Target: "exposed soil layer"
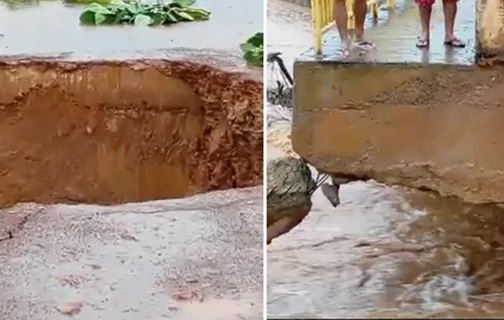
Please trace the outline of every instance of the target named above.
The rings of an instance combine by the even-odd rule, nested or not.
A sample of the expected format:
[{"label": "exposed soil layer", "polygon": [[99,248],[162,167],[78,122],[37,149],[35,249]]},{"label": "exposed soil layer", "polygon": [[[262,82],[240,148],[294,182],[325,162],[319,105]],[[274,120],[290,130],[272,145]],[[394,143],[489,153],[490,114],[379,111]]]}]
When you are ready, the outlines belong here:
[{"label": "exposed soil layer", "polygon": [[186,196],[205,191],[256,185],[262,182],[263,161],[262,80],[237,72],[230,72],[205,64],[187,61],[147,60],[79,62],[75,61],[33,60],[6,60],[0,63],[0,135],[5,138],[0,142],[0,206],[29,201],[44,203],[73,201],[104,204]]}]

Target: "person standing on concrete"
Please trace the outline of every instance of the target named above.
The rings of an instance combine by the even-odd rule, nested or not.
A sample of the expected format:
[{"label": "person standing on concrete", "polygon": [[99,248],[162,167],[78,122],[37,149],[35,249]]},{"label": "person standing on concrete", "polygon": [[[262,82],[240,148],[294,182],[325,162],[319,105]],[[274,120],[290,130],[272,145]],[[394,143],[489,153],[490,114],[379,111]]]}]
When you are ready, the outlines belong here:
[{"label": "person standing on concrete", "polygon": [[[465,47],[465,43],[454,35],[454,27],[457,10],[457,0],[443,0],[443,8],[445,20],[445,37],[444,44],[451,47],[460,48]],[[429,47],[430,41],[430,24],[432,9],[435,0],[415,0],[419,7],[419,11],[421,23],[422,33],[417,40],[416,46],[419,48],[425,48]]]},{"label": "person standing on concrete", "polygon": [[[367,0],[354,0],[353,12],[355,19],[354,41],[354,45],[360,49],[367,51],[375,48],[374,44],[368,41],[364,40],[364,24],[367,11]],[[346,0],[335,0],[334,15],[337,28],[340,36],[341,44],[340,54],[344,56],[348,56],[350,52],[349,51],[350,46],[348,30],[348,14],[346,4]]]}]

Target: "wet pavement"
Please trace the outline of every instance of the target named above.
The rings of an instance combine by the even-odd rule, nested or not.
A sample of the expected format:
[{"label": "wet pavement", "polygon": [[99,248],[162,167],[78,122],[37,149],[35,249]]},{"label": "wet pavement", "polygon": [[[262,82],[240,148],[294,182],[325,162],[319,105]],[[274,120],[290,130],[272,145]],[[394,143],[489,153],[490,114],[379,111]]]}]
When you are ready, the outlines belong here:
[{"label": "wet pavement", "polygon": [[[364,54],[355,49],[349,57],[344,60],[355,62],[396,63],[439,63],[462,64],[473,64],[475,60],[476,49],[475,34],[476,1],[459,1],[458,14],[455,29],[455,34],[466,42],[466,47],[462,49],[455,49],[444,45],[444,19],[442,5],[440,1],[434,6],[431,25],[430,50],[419,49],[415,46],[420,30],[417,5],[409,0],[401,3],[394,13],[383,10],[379,11],[381,16],[374,27],[368,28],[366,38],[374,43],[377,49]],[[326,61],[343,60],[336,54],[339,47],[339,40],[336,29],[332,28],[325,36],[325,41],[323,45],[323,56],[321,60]],[[314,52],[310,50],[301,56],[300,60],[320,60],[320,58],[315,58]]]},{"label": "wet pavement", "polygon": [[309,49],[313,44],[313,39],[311,21],[311,13],[310,9],[293,4],[280,0],[267,0],[267,48],[268,52],[281,52],[284,61],[288,69],[292,74],[294,60],[298,56]]},{"label": "wet pavement", "polygon": [[43,1],[36,4],[12,9],[5,2],[0,3],[0,56],[15,55],[59,56],[81,58],[107,58],[121,56],[131,57],[142,56],[153,52],[158,54],[175,49],[207,50],[222,51],[230,55],[241,56],[239,45],[249,37],[263,28],[263,7],[255,0],[198,0],[196,6],[212,11],[210,21],[182,23],[167,27],[163,26],[153,28],[133,26],[80,26],[79,17],[85,6],[66,5],[58,1]]},{"label": "wet pavement", "polygon": [[[390,12],[384,5],[380,8],[378,21],[374,21],[369,13],[366,22],[366,30],[367,38],[376,44],[377,50],[364,54],[355,50],[346,61],[389,63],[446,63],[469,64],[474,63],[475,49],[475,1],[460,1],[455,30],[457,36],[466,41],[467,45],[465,49],[455,49],[446,47],[443,43],[444,39],[444,21],[441,2],[436,3],[433,9],[430,50],[419,50],[415,45],[420,29],[417,6],[412,0],[398,1],[395,12]],[[305,8],[278,0],[269,0],[268,5],[268,51],[281,51],[288,68],[292,72],[293,63],[296,58],[305,61],[319,60],[326,61],[342,60],[337,54],[339,47],[339,40],[336,29],[332,28],[324,35],[323,58],[316,58],[312,49],[313,41],[309,8]]]},{"label": "wet pavement", "polygon": [[66,314],[76,312],[75,319],[157,319],[207,319],[211,320],[258,319],[262,317],[263,251],[262,187],[215,192],[183,199],[134,203],[115,206],[73,205],[51,205],[21,204],[0,213],[0,312],[4,319],[54,320],[67,318]]}]

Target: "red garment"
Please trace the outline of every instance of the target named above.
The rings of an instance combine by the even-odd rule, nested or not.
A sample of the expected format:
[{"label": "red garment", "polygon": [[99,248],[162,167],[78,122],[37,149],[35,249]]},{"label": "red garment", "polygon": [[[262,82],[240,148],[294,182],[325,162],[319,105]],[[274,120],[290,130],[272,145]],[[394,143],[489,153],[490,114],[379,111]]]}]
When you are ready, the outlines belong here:
[{"label": "red garment", "polygon": [[[430,7],[431,6],[435,3],[435,0],[415,0],[415,1],[418,5]],[[459,0],[443,0],[443,2],[456,2]]]}]

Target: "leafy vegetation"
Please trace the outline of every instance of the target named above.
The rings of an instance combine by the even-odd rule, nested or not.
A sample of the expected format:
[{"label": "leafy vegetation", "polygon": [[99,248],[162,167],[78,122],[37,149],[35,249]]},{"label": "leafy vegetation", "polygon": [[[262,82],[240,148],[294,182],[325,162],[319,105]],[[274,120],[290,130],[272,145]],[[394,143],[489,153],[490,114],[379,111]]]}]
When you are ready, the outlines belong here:
[{"label": "leafy vegetation", "polygon": [[244,54],[243,56],[246,61],[251,65],[258,66],[263,66],[264,49],[264,41],[262,32],[258,32],[247,40],[246,42],[241,44],[240,47]]},{"label": "leafy vegetation", "polygon": [[174,0],[170,3],[166,4],[162,3],[152,4],[143,4],[138,1],[127,1],[113,2],[105,5],[94,2],[88,5],[80,17],[80,22],[85,25],[128,24],[147,26],[169,25],[180,22],[197,21],[203,21],[210,19],[210,12],[204,9],[194,7],[195,0]]}]

